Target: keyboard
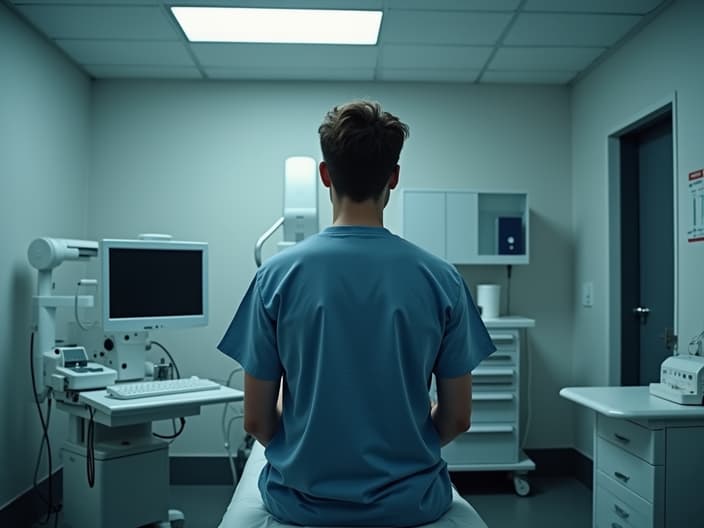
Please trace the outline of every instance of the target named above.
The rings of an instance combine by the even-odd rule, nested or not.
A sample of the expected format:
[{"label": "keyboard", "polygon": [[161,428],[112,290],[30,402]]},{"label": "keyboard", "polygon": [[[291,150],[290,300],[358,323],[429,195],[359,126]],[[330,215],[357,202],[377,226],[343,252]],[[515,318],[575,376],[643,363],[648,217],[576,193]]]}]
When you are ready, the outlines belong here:
[{"label": "keyboard", "polygon": [[187,393],[196,391],[211,390],[220,388],[219,384],[210,380],[199,378],[195,376],[189,378],[121,383],[106,387],[108,394],[119,399],[131,399],[176,394]]}]

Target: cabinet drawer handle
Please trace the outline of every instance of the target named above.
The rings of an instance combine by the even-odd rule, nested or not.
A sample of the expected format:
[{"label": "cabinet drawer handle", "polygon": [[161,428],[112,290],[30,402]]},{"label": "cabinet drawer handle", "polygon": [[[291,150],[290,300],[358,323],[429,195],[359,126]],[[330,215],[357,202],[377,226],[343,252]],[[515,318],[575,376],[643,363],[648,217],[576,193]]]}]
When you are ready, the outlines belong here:
[{"label": "cabinet drawer handle", "polygon": [[627,483],[630,479],[630,477],[621,473],[617,471],[615,473],[614,471],[614,476],[625,483]]},{"label": "cabinet drawer handle", "polygon": [[621,442],[625,444],[629,443],[630,441],[630,439],[621,435],[617,434],[619,433],[614,433],[614,437]]},{"label": "cabinet drawer handle", "polygon": [[614,510],[616,514],[624,520],[629,518],[630,514],[616,504],[614,504]]},{"label": "cabinet drawer handle", "polygon": [[620,524],[613,522],[611,524],[611,528],[623,528]]}]

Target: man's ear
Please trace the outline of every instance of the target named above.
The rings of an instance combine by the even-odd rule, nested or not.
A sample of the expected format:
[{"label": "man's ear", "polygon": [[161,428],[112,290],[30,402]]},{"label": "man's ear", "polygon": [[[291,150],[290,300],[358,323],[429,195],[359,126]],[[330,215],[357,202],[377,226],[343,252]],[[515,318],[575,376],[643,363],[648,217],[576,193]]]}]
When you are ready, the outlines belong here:
[{"label": "man's ear", "polygon": [[331,188],[331,180],[329,175],[328,168],[326,162],[321,161],[319,165],[319,169],[320,177],[321,181],[326,188]]},{"label": "man's ear", "polygon": [[398,184],[399,180],[400,166],[396,164],[389,179],[388,186],[389,189],[392,190],[396,188]]}]

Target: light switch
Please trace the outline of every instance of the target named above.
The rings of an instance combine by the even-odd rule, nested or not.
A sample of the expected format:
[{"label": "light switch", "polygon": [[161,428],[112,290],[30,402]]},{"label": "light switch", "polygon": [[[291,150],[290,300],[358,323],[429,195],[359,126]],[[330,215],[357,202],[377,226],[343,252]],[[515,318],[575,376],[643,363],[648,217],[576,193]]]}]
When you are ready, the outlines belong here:
[{"label": "light switch", "polygon": [[582,288],[582,305],[585,307],[593,307],[593,294],[594,296],[593,287],[593,281],[583,283]]}]

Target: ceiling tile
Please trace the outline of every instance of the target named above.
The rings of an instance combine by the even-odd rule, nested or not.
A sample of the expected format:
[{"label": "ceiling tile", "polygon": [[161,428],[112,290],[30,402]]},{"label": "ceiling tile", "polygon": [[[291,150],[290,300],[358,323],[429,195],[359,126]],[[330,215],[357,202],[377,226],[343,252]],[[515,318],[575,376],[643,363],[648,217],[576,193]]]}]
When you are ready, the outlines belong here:
[{"label": "ceiling tile", "polygon": [[424,43],[454,45],[493,45],[498,39],[510,20],[512,15],[505,13],[473,13],[461,12],[389,10],[382,22],[381,35],[380,40],[385,43],[400,43],[417,44]]},{"label": "ceiling tile", "polygon": [[486,71],[482,76],[480,83],[500,83],[523,84],[567,84],[576,74],[576,72],[557,72],[551,71],[547,72],[519,71],[512,72],[506,71]]},{"label": "ceiling tile", "polygon": [[136,6],[50,5],[20,5],[19,11],[51,38],[62,39],[130,39],[159,40],[176,40],[182,38],[170,21],[167,14],[161,7]]},{"label": "ceiling tile", "polygon": [[253,69],[251,70],[278,68],[286,69],[293,66],[301,68],[338,68],[342,65],[354,69],[375,68],[378,50],[376,46],[301,45],[283,44],[241,44],[219,43],[197,43],[190,46],[201,64],[206,67],[233,67],[238,69]]},{"label": "ceiling tile", "polygon": [[186,79],[198,79],[202,78],[200,71],[194,67],[184,67],[142,66],[136,65],[126,66],[114,65],[110,66],[89,64],[82,67],[95,78],[130,78],[134,79],[151,78]]},{"label": "ceiling tile", "polygon": [[368,81],[374,80],[374,68],[349,68],[345,67],[329,68],[310,66],[301,68],[297,67],[259,68],[224,68],[212,67],[204,69],[208,78],[227,80],[319,80],[323,81],[332,80]]},{"label": "ceiling tile", "polygon": [[573,72],[581,70],[591,64],[606,48],[568,48],[564,47],[546,48],[536,47],[514,48],[503,47],[498,49],[488,68],[492,70],[510,70],[514,71],[533,70],[553,71],[564,70]]},{"label": "ceiling tile", "polygon": [[541,11],[566,12],[601,13],[646,14],[665,2],[662,0],[594,0],[575,2],[567,2],[564,0],[527,0],[523,7],[523,11]]},{"label": "ceiling tile", "polygon": [[504,44],[513,46],[517,45],[542,46],[586,46],[607,47],[614,44],[639,22],[640,17],[627,15],[592,15],[570,14],[520,14],[504,40]]},{"label": "ceiling tile", "polygon": [[193,62],[185,49],[184,44],[175,42],[137,41],[56,40],[58,45],[80,64],[131,65],[193,66]]},{"label": "ceiling tile", "polygon": [[493,49],[489,47],[443,46],[395,45],[390,44],[382,47],[380,63],[383,68],[402,69],[426,68],[471,69],[482,69]]},{"label": "ceiling tile", "polygon": [[386,81],[450,82],[474,82],[477,78],[479,74],[479,70],[443,69],[435,69],[426,68],[422,69],[380,69],[376,79]]},{"label": "ceiling tile", "polygon": [[159,2],[152,0],[84,0],[80,1],[76,0],[75,1],[67,0],[10,0],[10,3],[18,5],[60,5],[75,4],[73,5],[82,4],[101,4],[124,5],[148,5],[153,6]]},{"label": "ceiling tile", "polygon": [[427,0],[386,0],[386,7],[392,9],[454,10],[461,11],[474,11],[478,10],[493,11],[514,11],[518,6],[521,0],[435,0],[431,1]]}]

